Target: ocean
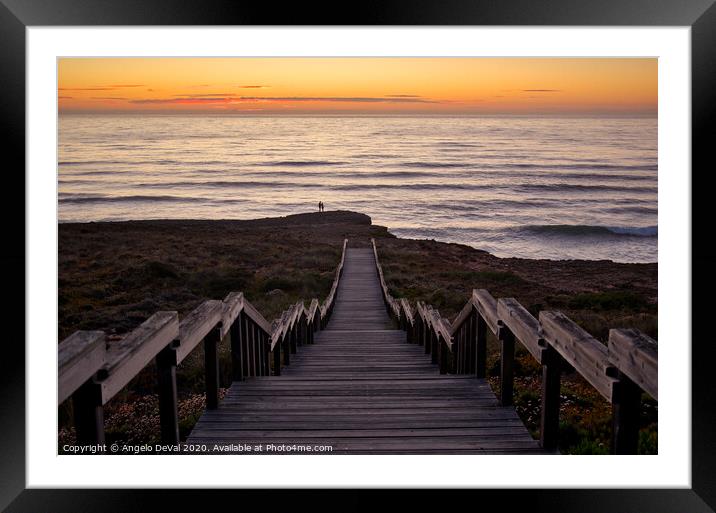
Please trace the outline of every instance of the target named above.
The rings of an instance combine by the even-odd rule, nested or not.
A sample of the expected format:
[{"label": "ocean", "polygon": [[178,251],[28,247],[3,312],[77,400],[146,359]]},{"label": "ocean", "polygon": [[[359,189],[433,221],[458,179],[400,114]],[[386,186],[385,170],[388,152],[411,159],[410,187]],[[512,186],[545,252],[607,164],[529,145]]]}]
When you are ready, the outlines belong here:
[{"label": "ocean", "polygon": [[350,210],[364,213],[397,236],[463,243],[502,257],[608,260],[620,262],[657,262],[657,118],[593,117],[266,117],[139,115],[60,115],[58,139],[58,218],[60,222],[114,221],[136,219],[249,219],[315,211],[320,200],[327,210]]}]

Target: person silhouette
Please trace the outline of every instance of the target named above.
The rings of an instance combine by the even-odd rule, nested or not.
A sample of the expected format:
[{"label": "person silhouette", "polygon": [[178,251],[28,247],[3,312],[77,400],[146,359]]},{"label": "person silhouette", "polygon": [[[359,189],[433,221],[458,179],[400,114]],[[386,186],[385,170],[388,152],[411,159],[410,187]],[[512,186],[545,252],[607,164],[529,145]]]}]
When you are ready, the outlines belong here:
[{"label": "person silhouette", "polygon": [[322,202],[319,201],[318,206],[319,212],[323,211],[322,210]]}]

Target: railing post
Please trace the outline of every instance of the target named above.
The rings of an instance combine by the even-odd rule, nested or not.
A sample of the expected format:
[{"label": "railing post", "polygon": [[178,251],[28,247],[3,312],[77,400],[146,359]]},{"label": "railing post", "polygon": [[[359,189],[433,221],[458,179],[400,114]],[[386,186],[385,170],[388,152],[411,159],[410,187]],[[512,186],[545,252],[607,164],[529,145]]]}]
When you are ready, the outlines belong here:
[{"label": "railing post", "polygon": [[628,377],[623,372],[618,372],[618,377],[619,381],[616,385],[616,391],[613,403],[613,429],[612,454],[637,454],[638,444],[639,420],[639,416],[641,401],[641,389]]},{"label": "railing post", "polygon": [[281,342],[279,339],[273,347],[273,364],[274,368],[273,375],[276,376],[281,376]]},{"label": "railing post", "polygon": [[249,320],[247,322],[247,334],[248,356],[249,376],[256,376],[256,367],[255,334],[254,325],[253,321]]},{"label": "railing post", "polygon": [[260,334],[258,325],[254,323],[253,326],[254,348],[254,359],[255,375],[259,377],[262,373],[263,364],[262,359],[262,348]]},{"label": "railing post", "polygon": [[103,444],[105,441],[104,426],[104,415],[100,384],[96,382],[95,378],[90,378],[73,393],[72,398],[76,439],[78,444]]},{"label": "railing post", "polygon": [[205,367],[206,403],[207,409],[214,409],[218,408],[219,374],[219,364],[217,347],[220,340],[220,330],[218,326],[210,331],[204,339]]},{"label": "railing post", "polygon": [[485,320],[475,308],[474,310],[474,318],[476,330],[475,337],[475,370],[476,378],[486,378],[487,330],[487,324]]},{"label": "railing post", "polygon": [[295,344],[297,348],[303,345],[302,338],[302,323],[301,316],[299,316],[296,321],[294,326],[296,331],[296,342]]},{"label": "railing post", "polygon": [[423,335],[424,354],[430,354],[431,350],[432,340],[432,330],[428,330],[428,325],[426,319],[423,322],[423,331],[424,337]]},{"label": "railing post", "polygon": [[284,347],[282,349],[284,356],[284,364],[289,367],[290,363],[290,352],[291,354],[290,347],[290,332],[287,332],[283,337],[280,343],[284,343]]},{"label": "railing post", "polygon": [[158,353],[156,357],[156,363],[158,378],[158,391],[160,426],[161,441],[170,444],[178,444],[180,440],[179,436],[178,413],[178,401],[176,377],[176,369],[177,365],[176,348],[177,341],[174,341]]},{"label": "railing post", "polygon": [[465,369],[465,374],[472,374],[476,372],[476,319],[474,315],[469,315],[466,321],[467,325],[465,347],[466,345],[467,359]]},{"label": "railing post", "polygon": [[438,337],[439,357],[439,364],[440,374],[447,374],[449,353],[447,341],[443,340],[442,337]]},{"label": "railing post", "polygon": [[296,354],[297,348],[297,326],[295,323],[290,330],[290,336],[289,341],[290,339],[290,351],[292,354]]},{"label": "railing post", "polygon": [[271,339],[270,334],[264,332],[263,338],[264,350],[265,374],[267,376],[271,375],[270,347],[270,343]]},{"label": "railing post", "polygon": [[239,318],[240,346],[241,356],[241,365],[243,378],[246,378],[250,376],[250,357],[249,348],[250,344],[248,334],[248,320],[246,315],[242,312]]},{"label": "railing post", "polygon": [[242,311],[229,328],[231,344],[232,372],[232,381],[242,381],[244,376],[243,369],[242,336],[240,327],[241,325],[241,318],[244,314]]},{"label": "railing post", "polygon": [[457,374],[462,374],[464,371],[464,365],[465,359],[463,339],[463,327],[461,326],[458,330],[456,336],[455,345],[453,349],[453,353],[455,358],[455,364],[454,372]]},{"label": "railing post", "polygon": [[549,345],[542,352],[542,384],[541,405],[540,444],[542,448],[549,451],[556,450],[558,446],[559,430],[560,396],[561,357],[557,351]]},{"label": "railing post", "polygon": [[514,362],[514,353],[515,339],[514,335],[502,321],[498,321],[498,338],[500,342],[500,404],[503,406],[508,406],[513,404],[513,390],[514,378],[513,374]]},{"label": "railing post", "polygon": [[434,364],[438,363],[439,339],[437,333],[433,330],[431,330],[431,344],[430,348],[431,352],[431,362]]}]

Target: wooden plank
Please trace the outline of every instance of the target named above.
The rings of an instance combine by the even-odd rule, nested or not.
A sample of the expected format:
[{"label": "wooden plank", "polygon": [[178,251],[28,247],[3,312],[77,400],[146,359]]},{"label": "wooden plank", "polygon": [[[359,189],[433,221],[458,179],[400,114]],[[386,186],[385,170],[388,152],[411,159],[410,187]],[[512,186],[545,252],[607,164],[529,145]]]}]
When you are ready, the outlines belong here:
[{"label": "wooden plank", "polygon": [[101,331],[76,331],[58,345],[58,405],[65,401],[85,382],[97,373],[104,364],[106,354],[105,333]]},{"label": "wooden plank", "polygon": [[419,418],[405,417],[392,420],[387,420],[381,417],[371,418],[367,416],[358,419],[351,417],[345,420],[317,419],[309,417],[306,420],[294,417],[264,417],[259,420],[251,420],[243,416],[235,416],[228,418],[222,415],[215,419],[203,418],[200,432],[205,432],[211,430],[231,430],[242,436],[247,432],[259,430],[286,430],[288,425],[295,433],[299,430],[348,430],[367,433],[371,430],[413,429],[417,430],[430,429],[480,429],[485,436],[498,436],[511,433],[525,435],[524,427],[519,419],[498,419],[489,421],[481,420],[447,418],[442,420],[433,415],[424,420]]},{"label": "wooden plank", "polygon": [[[225,304],[221,301],[215,300],[209,300],[204,302],[181,320],[179,324],[178,346],[176,348],[177,364],[181,363],[196,347],[206,336],[209,332],[222,322]],[[223,325],[219,328],[223,330]]]},{"label": "wooden plank", "polygon": [[223,301],[224,305],[224,308],[222,316],[222,324],[220,334],[223,339],[229,331],[231,327],[242,312],[244,299],[242,292],[230,292]]},{"label": "wooden plank", "polygon": [[497,302],[487,290],[483,289],[475,289],[473,293],[471,300],[473,304],[486,322],[493,334],[497,334],[498,327]]},{"label": "wooden plank", "polygon": [[615,377],[617,370],[609,360],[608,351],[606,347],[570,319],[560,312],[541,311],[539,317],[544,339],[602,395],[609,401],[613,401],[614,384],[618,381]]},{"label": "wooden plank", "polygon": [[540,345],[541,336],[540,331],[540,325],[537,319],[532,316],[519,302],[512,298],[500,298],[497,303],[497,318],[506,325],[514,335],[516,339],[522,344],[540,364],[542,361],[542,354],[544,349],[544,345]]},{"label": "wooden plank", "polygon": [[518,449],[537,449],[537,442],[529,438],[522,436],[516,439],[486,439],[482,436],[465,436],[453,437],[447,436],[417,437],[412,439],[398,435],[393,437],[368,437],[352,439],[326,437],[322,439],[303,439],[299,436],[288,437],[250,438],[237,437],[236,433],[228,433],[222,437],[221,432],[206,432],[191,438],[189,443],[221,443],[221,440],[238,440],[249,445],[268,444],[294,444],[307,445],[316,443],[330,445],[336,448],[344,448],[349,451],[358,448],[371,451],[380,449],[390,451],[394,451],[404,449],[412,452],[421,449],[441,450],[462,448],[463,449],[483,450]]},{"label": "wooden plank", "polygon": [[120,341],[109,346],[105,368],[108,374],[107,378],[101,382],[102,405],[104,404],[135,377],[160,351],[178,337],[179,331],[178,312],[163,311],[156,313]]},{"label": "wooden plank", "polygon": [[419,428],[404,427],[375,429],[305,429],[298,432],[293,429],[238,429],[234,430],[222,423],[202,423],[200,432],[207,436],[238,436],[252,439],[265,438],[298,439],[305,440],[331,438],[353,438],[357,439],[372,438],[399,437],[403,439],[433,437],[457,437],[478,436],[486,441],[494,442],[498,441],[489,439],[496,436],[500,441],[511,440],[528,440],[534,443],[522,426],[500,426],[440,428],[433,427]]},{"label": "wooden plank", "polygon": [[609,358],[614,365],[653,398],[658,400],[658,346],[657,342],[640,331],[635,329],[611,329],[609,333],[608,352]]}]

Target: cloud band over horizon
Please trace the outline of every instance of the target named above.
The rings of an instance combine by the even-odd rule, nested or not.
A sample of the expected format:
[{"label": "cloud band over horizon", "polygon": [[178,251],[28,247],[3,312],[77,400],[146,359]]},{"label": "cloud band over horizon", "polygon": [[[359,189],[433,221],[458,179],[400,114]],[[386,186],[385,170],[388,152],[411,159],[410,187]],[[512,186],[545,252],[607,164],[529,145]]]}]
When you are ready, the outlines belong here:
[{"label": "cloud band over horizon", "polygon": [[[83,59],[64,58],[58,64],[58,107],[61,112],[192,112],[203,109],[210,113],[253,111],[262,106],[269,114],[314,113],[319,115],[332,113],[381,114],[437,114],[562,113],[655,114],[658,108],[657,59],[475,58],[144,58]],[[241,94],[245,91],[270,89],[273,94],[264,96]]]}]

